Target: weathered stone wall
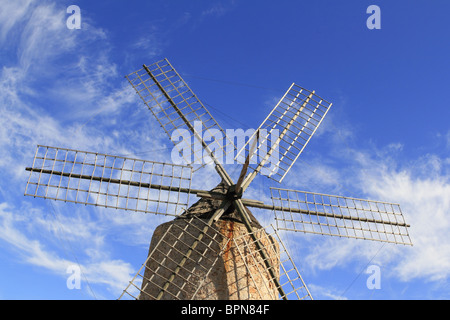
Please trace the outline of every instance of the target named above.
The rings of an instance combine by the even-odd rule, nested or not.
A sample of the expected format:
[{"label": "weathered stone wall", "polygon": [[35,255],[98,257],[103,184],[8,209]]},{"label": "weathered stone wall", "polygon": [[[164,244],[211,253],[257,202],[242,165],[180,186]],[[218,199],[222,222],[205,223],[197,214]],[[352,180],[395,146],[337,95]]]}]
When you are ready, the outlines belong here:
[{"label": "weathered stone wall", "polygon": [[[278,292],[254,243],[243,224],[232,220],[220,220],[212,226],[218,233],[210,228],[203,239],[187,259],[185,257],[204,225],[201,220],[195,219],[189,224],[187,219],[177,219],[158,226],[153,234],[149,251],[149,259],[147,263],[142,284],[140,299],[155,299],[179,263],[185,258],[186,262],[173,279],[162,295],[162,299],[254,300],[263,299],[278,299]],[[272,264],[275,274],[279,275],[279,247],[273,238],[269,238],[264,230],[259,230],[256,234]],[[218,241],[211,241],[214,235]]]}]

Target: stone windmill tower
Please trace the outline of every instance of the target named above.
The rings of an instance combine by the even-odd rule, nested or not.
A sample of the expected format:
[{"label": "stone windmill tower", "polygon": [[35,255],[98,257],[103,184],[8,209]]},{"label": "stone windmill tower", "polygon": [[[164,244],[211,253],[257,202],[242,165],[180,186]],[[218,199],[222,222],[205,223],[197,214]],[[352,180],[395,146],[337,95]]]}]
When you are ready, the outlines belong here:
[{"label": "stone windmill tower", "polygon": [[[373,240],[403,244],[411,244],[404,218],[397,204],[271,187],[272,204],[265,204],[261,201],[243,198],[244,192],[259,173],[281,183],[315,132],[332,105],[312,92],[293,84],[248,141],[241,146],[236,146],[169,62],[164,59],[130,74],[127,79],[169,136],[183,138],[175,146],[189,165],[177,165],[46,146],[38,146],[32,167],[26,168],[30,173],[25,195],[127,210],[173,216],[176,218],[159,226],[154,232],[150,245],[148,257],[121,296],[142,299],[298,299],[312,298],[277,231],[285,230]],[[204,165],[212,165],[222,181],[212,191],[191,188],[192,173]],[[274,211],[276,226],[262,227],[248,208],[258,208]],[[243,165],[238,178],[235,183],[221,163],[229,153]],[[188,204],[193,194],[200,199],[192,205]]]}]

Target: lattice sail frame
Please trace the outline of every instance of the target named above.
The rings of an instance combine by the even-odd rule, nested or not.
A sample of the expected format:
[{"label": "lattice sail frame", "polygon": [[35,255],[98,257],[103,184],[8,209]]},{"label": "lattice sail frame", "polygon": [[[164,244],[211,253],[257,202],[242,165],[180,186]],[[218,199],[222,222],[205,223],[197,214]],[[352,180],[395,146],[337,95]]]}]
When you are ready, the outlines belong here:
[{"label": "lattice sail frame", "polygon": [[[162,289],[164,292],[162,299],[181,300],[191,300],[196,299],[197,292],[202,289],[209,274],[216,264],[229,240],[223,241],[223,235],[217,229],[198,218],[193,217],[189,219],[180,219],[182,223],[170,223],[164,233],[159,236],[156,243],[143,264],[118,299],[132,298],[146,300],[155,300]],[[198,239],[200,233],[203,237],[194,248],[193,245]],[[171,277],[174,273],[178,273],[172,280]],[[163,290],[165,283],[169,286]],[[186,253],[192,251],[188,257]]]},{"label": "lattice sail frame", "polygon": [[227,153],[235,153],[235,147],[232,141],[228,139],[225,132],[166,58],[149,66],[144,67],[126,76],[128,80],[142,100],[153,114],[177,148],[181,156],[187,164],[194,164],[197,170],[202,167],[213,162],[224,163]]},{"label": "lattice sail frame", "polygon": [[354,238],[408,245],[412,245],[407,228],[410,226],[406,224],[399,204],[346,197],[278,188],[270,188],[273,205],[275,209],[275,218],[277,229],[343,237]]},{"label": "lattice sail frame", "polygon": [[[236,237],[225,237],[223,233],[213,226],[208,225],[204,220],[193,217],[182,223],[170,223],[162,235],[158,235],[157,242],[151,250],[147,258],[118,299],[128,299],[156,300],[159,293],[164,292],[162,299],[187,300],[207,299],[212,296],[216,296],[214,289],[217,285],[211,285],[208,275],[214,271],[219,260],[229,248],[234,248],[244,263],[236,268],[246,268],[246,273],[250,275],[250,282],[246,279],[236,279],[232,286],[240,291],[238,282],[244,281],[246,286],[251,284],[255,291],[252,296],[257,299],[267,299],[267,294],[272,293],[271,299],[279,299],[298,300],[313,299],[309,291],[280,236],[273,225],[253,231],[257,238],[266,244],[263,249],[268,257],[279,257],[274,268],[279,277],[279,282],[285,293],[284,297],[279,295],[271,278],[252,239],[249,234]],[[194,249],[192,245],[198,238],[198,233],[204,234],[203,238]],[[210,294],[198,294],[202,291],[210,290]],[[191,248],[193,252],[188,257],[187,253]],[[257,281],[262,278],[269,279],[266,281]],[[163,290],[164,283],[169,285]],[[174,278],[169,277],[177,272]],[[179,270],[175,269],[180,266]],[[210,288],[206,288],[209,284]]]},{"label": "lattice sail frame", "polygon": [[[178,216],[187,207],[189,200],[192,172],[192,167],[143,160],[77,150],[38,145],[35,154],[32,167],[27,169],[30,173],[24,195],[96,206],[173,216]],[[180,188],[186,191],[185,193],[179,192]]]},{"label": "lattice sail frame", "polygon": [[[252,231],[263,243],[268,244],[262,250],[266,250],[266,256],[269,257],[279,256],[278,264],[272,264],[275,272],[279,278],[279,283],[283,290],[284,296],[278,295],[271,298],[276,299],[298,300],[313,299],[307,287],[279,234],[272,224],[264,228]],[[268,279],[271,278],[268,270],[264,264],[262,257],[255,248],[255,242],[247,235],[231,239],[239,252],[241,259],[246,262],[246,266],[254,285],[262,298],[260,290],[265,289],[264,292],[270,292],[270,288],[267,288],[267,282],[262,282],[264,288],[260,288],[261,282],[256,282],[255,278],[259,278],[264,277]],[[273,281],[269,284],[276,285]]]},{"label": "lattice sail frame", "polygon": [[[300,155],[328,112],[332,104],[315,94],[315,91],[310,91],[293,83],[287,91],[260,126],[257,131],[260,135],[256,152],[252,156],[250,168],[276,181],[281,183],[297,159]],[[245,153],[254,137],[256,132],[238,153],[235,159],[243,159],[242,153]]]}]

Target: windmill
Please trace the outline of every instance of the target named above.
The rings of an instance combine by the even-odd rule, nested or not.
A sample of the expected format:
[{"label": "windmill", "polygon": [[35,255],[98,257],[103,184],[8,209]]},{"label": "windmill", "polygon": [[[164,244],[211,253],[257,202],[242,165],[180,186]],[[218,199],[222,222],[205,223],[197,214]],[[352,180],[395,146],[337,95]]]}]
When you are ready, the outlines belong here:
[{"label": "windmill", "polygon": [[[159,299],[313,299],[286,248],[278,231],[289,231],[364,239],[411,245],[405,220],[398,204],[271,187],[272,205],[243,197],[245,191],[259,173],[281,183],[286,176],[327,114],[332,104],[312,92],[293,83],[260,126],[239,150],[166,58],[127,75],[127,79],[169,137],[181,137],[192,144],[174,143],[179,153],[190,165],[163,163],[84,151],[38,145],[34,158],[26,188],[25,195],[50,199],[176,217],[157,227],[152,238],[147,259],[119,298]],[[193,189],[191,185],[193,173],[205,165],[212,165],[222,181],[212,190]],[[274,211],[276,224],[263,228],[248,208],[255,208]],[[223,166],[223,157],[230,154],[243,165],[236,183]],[[190,198],[194,195],[200,199],[189,207]]]}]

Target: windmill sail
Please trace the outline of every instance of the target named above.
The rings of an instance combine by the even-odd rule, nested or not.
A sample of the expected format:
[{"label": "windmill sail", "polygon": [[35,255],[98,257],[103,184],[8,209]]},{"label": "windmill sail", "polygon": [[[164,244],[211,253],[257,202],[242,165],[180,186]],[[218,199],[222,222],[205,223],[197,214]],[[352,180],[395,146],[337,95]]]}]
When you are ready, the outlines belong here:
[{"label": "windmill sail", "polygon": [[[243,236],[232,239],[241,259],[245,265],[246,271],[250,276],[252,282],[257,291],[257,299],[264,299],[270,293],[271,299],[301,300],[308,299],[313,299],[310,293],[279,234],[271,224],[268,227],[252,231],[258,240],[265,245],[262,249],[258,247],[251,237]],[[263,257],[267,257],[272,260],[270,264],[274,272],[277,276],[278,281],[274,282],[263,261]],[[260,250],[265,250],[265,255],[258,254]],[[277,286],[281,286],[283,290],[278,290]],[[264,282],[260,279],[269,279]]]},{"label": "windmill sail", "polygon": [[191,167],[135,159],[77,150],[38,145],[32,167],[25,169],[31,172],[26,186],[25,195],[69,202],[142,212],[177,216],[188,205],[192,171]]},{"label": "windmill sail", "polygon": [[[332,104],[316,95],[314,91],[310,91],[295,84],[292,84],[285,94],[260,126],[256,132],[260,134],[256,155],[257,153],[260,161],[252,160],[258,165],[252,165],[253,172],[246,179],[244,183],[244,190],[259,171],[264,170],[263,174],[278,182],[282,181],[306,146],[326,115]],[[237,158],[240,156],[252,139],[238,152]]]},{"label": "windmill sail", "polygon": [[[274,282],[265,266],[257,246],[248,233],[233,237],[233,233],[240,234],[239,228],[235,229],[232,222],[223,222],[213,226],[208,225],[204,220],[193,217],[188,219],[178,219],[172,222],[165,223],[157,228],[153,237],[148,257],[119,298],[123,299],[132,298],[142,300],[155,300],[159,299],[182,300],[227,299],[253,300],[268,299],[272,300],[283,299],[312,299],[310,293],[275,229],[271,226],[253,231],[253,235],[264,245],[265,256],[269,257],[274,272],[280,281]],[[278,290],[277,285],[282,285],[284,290]],[[286,293],[282,297],[280,291]]]},{"label": "windmill sail", "polygon": [[155,231],[147,258],[122,294],[119,299],[133,298],[143,300],[182,300],[207,299],[214,290],[217,283],[211,281],[218,275],[209,276],[212,270],[224,267],[217,263],[229,240],[224,238],[220,231],[213,226],[208,225],[204,220],[193,217],[189,219],[180,219],[159,226]]},{"label": "windmill sail", "polygon": [[[149,66],[144,65],[142,69],[125,76],[174,143],[183,158],[187,163],[196,165],[196,170],[210,163],[222,163],[227,153],[234,153],[235,149],[233,142],[228,139],[224,131],[166,58]],[[188,145],[182,143],[187,139]],[[184,141],[179,142],[180,138]]]},{"label": "windmill sail", "polygon": [[275,213],[276,226],[280,230],[287,230],[352,238],[372,240],[408,245],[412,245],[408,232],[408,227],[398,204],[331,195],[276,188],[271,188],[271,196]]}]

